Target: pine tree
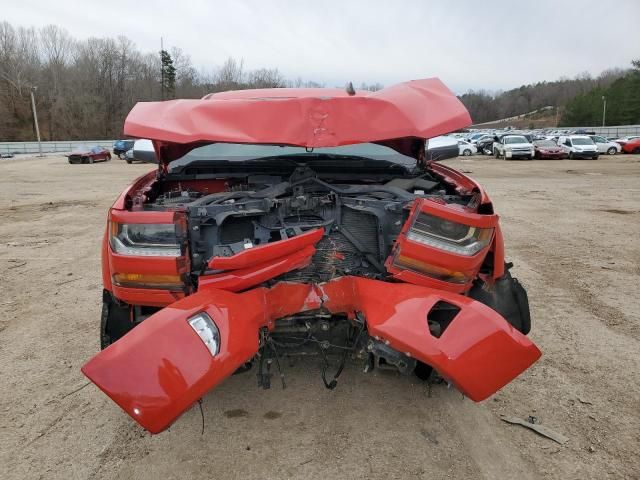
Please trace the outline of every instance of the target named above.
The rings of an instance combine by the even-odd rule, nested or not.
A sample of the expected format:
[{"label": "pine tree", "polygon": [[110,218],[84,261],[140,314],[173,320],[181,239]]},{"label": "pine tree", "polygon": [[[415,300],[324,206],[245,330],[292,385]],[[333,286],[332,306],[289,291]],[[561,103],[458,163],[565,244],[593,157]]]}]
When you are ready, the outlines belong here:
[{"label": "pine tree", "polygon": [[162,100],[175,98],[175,91],[176,69],[173,64],[173,60],[170,55],[166,50],[160,50],[161,62],[161,84]]}]

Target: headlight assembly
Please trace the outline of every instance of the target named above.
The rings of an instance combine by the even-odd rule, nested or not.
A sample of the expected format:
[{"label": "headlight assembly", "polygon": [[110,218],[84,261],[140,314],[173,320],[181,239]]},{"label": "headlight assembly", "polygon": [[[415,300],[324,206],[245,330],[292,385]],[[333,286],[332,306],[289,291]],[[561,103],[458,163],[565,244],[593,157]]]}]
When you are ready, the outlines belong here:
[{"label": "headlight assembly", "polygon": [[407,233],[408,240],[426,245],[449,252],[465,256],[470,256],[474,255],[489,245],[493,232],[493,228],[480,228],[457,223],[438,217],[424,213],[420,213]]},{"label": "headlight assembly", "polygon": [[182,255],[176,224],[124,224],[111,222],[110,229],[110,242],[112,250],[117,254],[135,256],[158,256],[177,257]]}]

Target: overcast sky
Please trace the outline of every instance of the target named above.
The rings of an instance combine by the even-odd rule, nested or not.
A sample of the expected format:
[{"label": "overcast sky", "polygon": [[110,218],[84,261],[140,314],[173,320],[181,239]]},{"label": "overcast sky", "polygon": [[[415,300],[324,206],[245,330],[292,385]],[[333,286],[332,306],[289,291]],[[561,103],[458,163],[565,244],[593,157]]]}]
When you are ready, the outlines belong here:
[{"label": "overcast sky", "polygon": [[618,0],[614,2],[575,0],[393,1],[285,1],[267,0],[245,1],[181,0],[99,0],[0,0],[0,20],[7,20],[15,26],[41,26],[52,23],[64,27],[75,37],[127,35],[143,51],[158,50],[161,35],[166,47],[177,46],[190,55],[196,67],[211,72],[229,56],[244,59],[245,68],[276,67],[288,78],[320,81],[329,86],[378,82],[388,85],[404,80],[437,76],[458,93],[471,89],[508,89],[527,83],[575,75],[585,71],[595,74],[612,67],[629,67],[631,59],[640,57],[640,0]]}]

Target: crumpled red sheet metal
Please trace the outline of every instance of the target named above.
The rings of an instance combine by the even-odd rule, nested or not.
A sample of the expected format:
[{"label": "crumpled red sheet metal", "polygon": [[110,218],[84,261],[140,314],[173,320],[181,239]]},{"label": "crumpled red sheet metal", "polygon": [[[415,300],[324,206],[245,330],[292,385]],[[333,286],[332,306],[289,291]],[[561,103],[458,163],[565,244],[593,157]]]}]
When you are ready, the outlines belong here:
[{"label": "crumpled red sheet metal", "polygon": [[[416,285],[390,283],[357,277],[342,277],[324,284],[280,283],[269,289],[256,288],[239,294],[205,286],[194,294],[176,302],[154,314],[118,341],[96,355],[83,366],[82,372],[143,427],[154,434],[164,430],[208,391],[220,383],[258,352],[259,328],[273,329],[277,319],[300,312],[323,308],[332,313],[345,313],[352,318],[358,311],[365,316],[368,333],[396,349],[432,366],[474,401],[481,401],[501,388],[533,364],[542,355],[537,347],[492,309],[465,296]],[[214,358],[187,322],[190,317],[202,311],[208,312],[220,331],[220,352]],[[461,309],[438,339],[430,333],[426,316],[436,303],[443,300]]]},{"label": "crumpled red sheet metal", "polygon": [[386,144],[404,154],[418,158],[421,153],[412,139],[427,139],[469,126],[471,121],[468,111],[453,93],[437,78],[431,78],[401,83],[375,92],[357,91],[354,96],[341,89],[269,89],[223,92],[197,100],[183,99],[160,102],[138,102],[125,120],[124,133],[129,136],[153,140],[163,162],[174,160],[199,145],[215,142],[288,145],[307,147],[330,147],[369,142]]}]

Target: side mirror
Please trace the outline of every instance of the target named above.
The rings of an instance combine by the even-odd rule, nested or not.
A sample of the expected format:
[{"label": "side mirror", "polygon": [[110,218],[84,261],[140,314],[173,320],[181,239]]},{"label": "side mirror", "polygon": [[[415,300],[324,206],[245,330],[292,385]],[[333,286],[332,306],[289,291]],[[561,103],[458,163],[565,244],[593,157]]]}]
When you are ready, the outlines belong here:
[{"label": "side mirror", "polygon": [[147,139],[141,139],[134,142],[133,151],[133,155],[134,159],[145,162],[150,163],[158,163],[158,161],[153,145],[152,141]]}]

